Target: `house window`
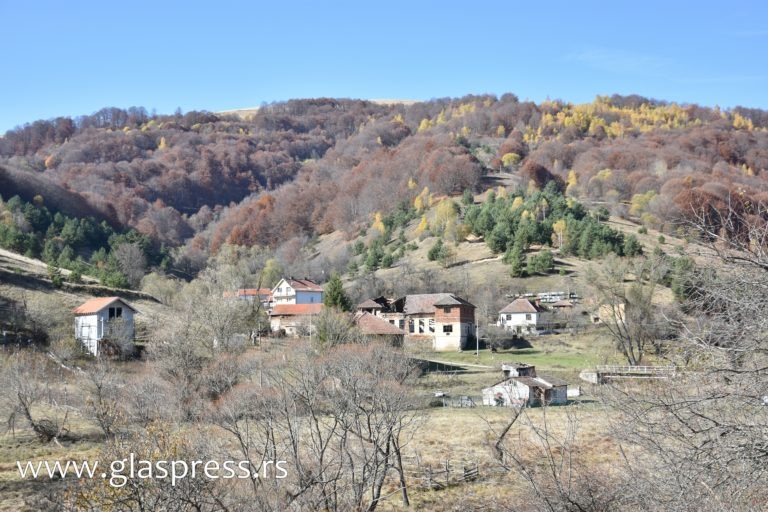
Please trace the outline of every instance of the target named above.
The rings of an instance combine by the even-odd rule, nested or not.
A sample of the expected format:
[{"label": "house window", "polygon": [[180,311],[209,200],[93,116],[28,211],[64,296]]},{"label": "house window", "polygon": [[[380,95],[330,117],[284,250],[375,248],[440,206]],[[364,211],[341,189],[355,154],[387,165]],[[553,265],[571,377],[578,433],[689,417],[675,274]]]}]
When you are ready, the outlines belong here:
[{"label": "house window", "polygon": [[526,314],[526,315],[525,319],[527,320],[531,320],[531,314]]},{"label": "house window", "polygon": [[430,333],[434,333],[435,331],[435,320],[433,319],[429,319],[429,331]]},{"label": "house window", "polygon": [[424,321],[423,319],[419,319],[418,324],[418,332],[421,334],[425,333],[424,332]]},{"label": "house window", "polygon": [[512,320],[512,316],[511,314],[507,314],[506,316],[506,320]]},{"label": "house window", "polygon": [[443,310],[443,312],[447,314],[451,313],[451,308],[449,307],[444,307]]},{"label": "house window", "polygon": [[398,326],[400,329],[404,329],[404,325],[405,321],[403,319],[399,319],[401,320],[398,320]]},{"label": "house window", "polygon": [[453,330],[452,327],[453,327],[452,324],[445,324],[447,325],[443,325],[443,333],[446,334],[451,334]]},{"label": "house window", "polygon": [[109,309],[108,316],[109,320],[111,320],[115,318],[121,318],[122,316],[122,307],[110,307]]},{"label": "house window", "polygon": [[415,331],[414,321],[413,320],[409,320],[409,333],[413,334]]}]

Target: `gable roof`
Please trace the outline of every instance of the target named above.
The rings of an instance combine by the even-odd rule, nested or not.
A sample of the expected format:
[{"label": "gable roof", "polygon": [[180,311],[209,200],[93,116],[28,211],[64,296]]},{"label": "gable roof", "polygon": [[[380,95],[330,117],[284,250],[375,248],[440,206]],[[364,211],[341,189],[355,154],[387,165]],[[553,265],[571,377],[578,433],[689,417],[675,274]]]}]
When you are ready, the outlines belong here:
[{"label": "gable roof", "polygon": [[544,308],[533,303],[529,300],[524,298],[518,298],[513,301],[501,310],[499,313],[510,313],[514,314],[529,313],[535,313],[544,311]]},{"label": "gable roof", "polygon": [[571,301],[563,299],[551,304],[551,307],[574,307],[574,305]]},{"label": "gable roof", "polygon": [[310,304],[281,304],[275,305],[270,315],[271,316],[297,316],[313,314],[319,314],[323,307],[323,303],[312,303]]},{"label": "gable roof", "polygon": [[139,313],[136,309],[120,297],[115,296],[113,297],[103,297],[90,299],[73,310],[74,315],[84,315],[95,314],[109,306],[115,302],[119,301],[134,312]]},{"label": "gable roof", "polygon": [[383,309],[383,305],[376,302],[372,299],[367,299],[367,300],[361,303],[356,307],[359,309]]},{"label": "gable roof", "polygon": [[402,303],[402,312],[406,314],[434,314],[435,308],[444,305],[448,306],[461,305],[474,306],[468,302],[450,293],[435,293],[433,294],[417,294],[407,295],[395,301],[398,307]]},{"label": "gable roof", "polygon": [[321,292],[325,290],[318,284],[311,280],[307,279],[295,279],[291,277],[282,279],[287,282],[294,290],[299,291],[317,291]]},{"label": "gable roof", "polygon": [[388,321],[366,312],[359,312],[355,314],[354,319],[359,328],[363,334],[376,335],[405,335],[405,332],[393,325]]},{"label": "gable roof", "polygon": [[475,306],[467,301],[457,296],[452,294],[448,294],[447,296],[434,303],[434,306],[438,307],[453,306],[466,306],[470,307],[475,308]]}]

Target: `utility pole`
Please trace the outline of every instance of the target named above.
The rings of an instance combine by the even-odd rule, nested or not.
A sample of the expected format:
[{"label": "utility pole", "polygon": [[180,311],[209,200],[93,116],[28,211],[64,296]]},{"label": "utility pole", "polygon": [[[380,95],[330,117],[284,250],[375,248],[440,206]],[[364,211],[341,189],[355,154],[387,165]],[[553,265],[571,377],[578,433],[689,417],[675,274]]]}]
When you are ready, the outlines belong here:
[{"label": "utility pole", "polygon": [[476,333],[476,357],[480,358],[479,357],[479,326],[477,323],[475,327]]}]

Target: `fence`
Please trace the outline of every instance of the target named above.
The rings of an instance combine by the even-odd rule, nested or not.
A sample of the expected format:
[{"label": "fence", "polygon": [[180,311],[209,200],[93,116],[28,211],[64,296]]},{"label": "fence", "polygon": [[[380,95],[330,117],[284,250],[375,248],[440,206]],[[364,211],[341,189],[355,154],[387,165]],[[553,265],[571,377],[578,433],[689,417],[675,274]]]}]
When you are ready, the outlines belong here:
[{"label": "fence", "polygon": [[423,489],[440,490],[451,486],[478,479],[480,474],[478,461],[446,459],[438,464],[426,464],[418,457],[403,457],[403,469],[409,482],[414,482],[415,486]]}]

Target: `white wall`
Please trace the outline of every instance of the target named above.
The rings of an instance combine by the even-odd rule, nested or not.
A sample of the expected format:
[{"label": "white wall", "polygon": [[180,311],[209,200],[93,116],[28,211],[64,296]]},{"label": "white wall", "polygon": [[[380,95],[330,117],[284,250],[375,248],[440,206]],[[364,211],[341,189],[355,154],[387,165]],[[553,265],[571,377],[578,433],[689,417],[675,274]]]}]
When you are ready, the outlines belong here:
[{"label": "white wall", "polygon": [[[75,317],[75,337],[83,343],[86,349],[95,356],[99,356],[99,341],[104,338],[109,331],[109,306],[96,313],[89,315],[81,315]],[[118,301],[112,304],[110,307],[122,307],[122,315],[121,319],[125,322],[128,336],[132,339],[135,335],[134,312],[123,303]]]}]

